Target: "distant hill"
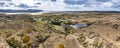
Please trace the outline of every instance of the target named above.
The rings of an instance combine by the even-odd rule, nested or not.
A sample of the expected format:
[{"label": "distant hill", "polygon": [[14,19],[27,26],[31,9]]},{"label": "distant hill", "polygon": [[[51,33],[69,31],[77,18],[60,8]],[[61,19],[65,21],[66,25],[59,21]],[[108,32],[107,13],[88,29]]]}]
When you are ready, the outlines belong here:
[{"label": "distant hill", "polygon": [[83,13],[87,12],[86,13],[90,12],[93,13],[91,12],[100,13],[120,13],[120,11],[64,11],[67,12],[79,12]]},{"label": "distant hill", "polygon": [[87,12],[92,12],[103,13],[120,13],[120,11],[84,11]]},{"label": "distant hill", "polygon": [[0,9],[0,12],[5,13],[3,12],[8,13],[12,13],[23,12],[43,12],[43,10],[32,9],[24,10],[15,10],[5,9],[7,10]]}]

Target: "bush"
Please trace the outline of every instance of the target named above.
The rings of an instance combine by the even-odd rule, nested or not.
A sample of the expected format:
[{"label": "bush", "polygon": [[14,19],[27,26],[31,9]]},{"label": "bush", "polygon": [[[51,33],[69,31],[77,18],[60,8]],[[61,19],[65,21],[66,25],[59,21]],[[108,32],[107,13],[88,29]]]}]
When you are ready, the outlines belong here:
[{"label": "bush", "polygon": [[83,20],[82,22],[88,24],[86,25],[91,25],[95,23],[94,21]]},{"label": "bush", "polygon": [[24,45],[24,46],[21,47],[26,48],[31,48],[32,42],[28,41],[30,42],[26,42]]},{"label": "bush", "polygon": [[100,42],[100,41],[97,37],[94,41],[93,46],[96,48],[103,48],[103,42]]},{"label": "bush", "polygon": [[84,43],[81,44],[86,48],[88,47],[88,42],[84,42]]},{"label": "bush", "polygon": [[80,34],[79,38],[78,39],[80,43],[81,43],[85,42],[86,38],[83,34]]},{"label": "bush", "polygon": [[58,48],[64,48],[64,45],[63,44],[59,44],[55,47]]},{"label": "bush", "polygon": [[37,38],[39,43],[42,43],[46,41],[48,37],[49,39],[50,35],[43,35],[37,34],[35,37]]},{"label": "bush", "polygon": [[53,27],[55,28],[52,30],[56,30],[54,31],[61,34],[65,34],[66,33],[63,27],[62,26],[54,25]]},{"label": "bush", "polygon": [[94,32],[90,32],[88,35],[88,38],[92,39],[92,38],[100,36],[99,35],[99,34]]},{"label": "bush", "polygon": [[22,32],[21,32],[18,34],[16,35],[19,36],[23,37],[25,34]]},{"label": "bush", "polygon": [[14,48],[21,48],[21,43],[17,40],[14,39],[16,38],[11,38],[7,40],[8,44]]},{"label": "bush", "polygon": [[32,32],[31,31],[31,29],[27,28],[25,32],[28,33]]},{"label": "bush", "polygon": [[25,43],[29,42],[30,38],[29,36],[23,36],[22,41],[23,39],[23,43]]}]

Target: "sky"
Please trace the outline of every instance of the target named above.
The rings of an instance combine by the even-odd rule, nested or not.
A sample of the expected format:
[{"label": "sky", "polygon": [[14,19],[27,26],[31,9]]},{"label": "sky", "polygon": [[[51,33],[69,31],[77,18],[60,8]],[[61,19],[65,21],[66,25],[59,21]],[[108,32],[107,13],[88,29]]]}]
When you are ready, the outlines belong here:
[{"label": "sky", "polygon": [[120,11],[120,0],[0,0],[0,9],[7,9],[18,10],[23,9],[21,10],[25,9],[23,10],[30,9],[39,9],[45,11]]}]

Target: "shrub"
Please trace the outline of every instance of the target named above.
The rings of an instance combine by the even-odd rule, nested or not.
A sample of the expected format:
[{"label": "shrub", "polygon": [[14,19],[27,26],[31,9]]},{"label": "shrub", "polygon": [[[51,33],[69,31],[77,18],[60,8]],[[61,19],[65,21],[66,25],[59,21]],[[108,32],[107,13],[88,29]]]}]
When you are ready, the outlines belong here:
[{"label": "shrub", "polygon": [[63,44],[59,44],[55,47],[58,48],[64,48],[64,45]]},{"label": "shrub", "polygon": [[28,33],[32,32],[31,31],[28,27],[25,32]]},{"label": "shrub", "polygon": [[22,32],[21,32],[18,34],[16,35],[19,36],[23,37],[25,34]]},{"label": "shrub", "polygon": [[94,21],[83,20],[82,22],[88,24],[86,25],[91,25],[95,23]]},{"label": "shrub", "polygon": [[9,29],[6,29],[2,30],[3,34],[4,32],[6,37],[10,37],[11,36],[13,32]]},{"label": "shrub", "polygon": [[28,41],[30,42],[27,42],[21,47],[26,48],[31,48],[32,42]]},{"label": "shrub", "polygon": [[38,34],[35,36],[37,38],[39,43],[42,43],[46,41],[47,39],[48,38],[51,36],[47,35],[43,35],[45,36]]},{"label": "shrub", "polygon": [[71,27],[70,26],[66,26],[65,30],[66,32],[66,34],[73,33],[77,32]]},{"label": "shrub", "polygon": [[103,42],[99,42],[101,41],[97,38],[96,38],[93,43],[93,46],[96,48],[103,48]]},{"label": "shrub", "polygon": [[81,44],[86,48],[88,47],[88,42],[84,42],[84,43]]},{"label": "shrub", "polygon": [[96,22],[86,22],[87,25],[91,25],[95,23]]},{"label": "shrub", "polygon": [[62,26],[54,25],[54,28],[55,32],[62,34],[65,34],[65,30],[64,29]]},{"label": "shrub", "polygon": [[0,35],[2,35],[2,32],[0,32]]},{"label": "shrub", "polygon": [[80,43],[84,42],[86,39],[86,37],[82,34],[81,34],[78,39]]},{"label": "shrub", "polygon": [[16,38],[11,38],[7,40],[8,44],[14,48],[21,48],[21,43],[17,40],[14,39]]},{"label": "shrub", "polygon": [[100,36],[99,35],[99,34],[94,32],[90,32],[88,35],[88,38],[92,39],[92,38]]},{"label": "shrub", "polygon": [[22,41],[23,39],[23,43],[25,43],[29,42],[30,38],[29,36],[23,36]]}]

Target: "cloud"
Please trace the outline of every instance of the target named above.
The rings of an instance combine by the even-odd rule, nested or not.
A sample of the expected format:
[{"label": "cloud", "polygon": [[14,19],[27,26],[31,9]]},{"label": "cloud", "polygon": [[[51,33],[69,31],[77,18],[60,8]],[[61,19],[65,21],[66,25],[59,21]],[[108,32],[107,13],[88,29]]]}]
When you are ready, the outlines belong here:
[{"label": "cloud", "polygon": [[52,2],[56,2],[58,0],[51,0]]},{"label": "cloud", "polygon": [[18,0],[20,1],[16,0],[11,0],[14,4],[18,5],[22,3],[23,4],[29,5],[30,6],[34,6],[35,1],[33,0]]},{"label": "cloud", "polygon": [[120,0],[111,0],[111,2],[115,3],[119,3],[120,1]]},{"label": "cloud", "polygon": [[64,3],[72,5],[74,5],[84,4],[89,1],[87,0],[64,0]]},{"label": "cloud", "polygon": [[56,2],[54,2],[50,0],[51,1],[41,2],[41,6],[40,4],[39,8],[47,11],[61,11],[66,10],[65,6],[67,5],[63,2],[65,0],[56,0]]},{"label": "cloud", "polygon": [[95,0],[98,2],[109,2],[111,0]]},{"label": "cloud", "polygon": [[46,11],[83,11],[96,10],[103,11],[107,10],[108,11],[113,10],[111,11],[115,10],[116,12],[116,10],[119,11],[120,11],[120,2],[119,4],[120,0],[18,0],[20,1],[16,0],[0,0],[0,9],[38,9]]},{"label": "cloud", "polygon": [[103,6],[101,7],[107,8],[105,7],[109,8],[114,5],[112,2],[107,2],[100,4]]}]

